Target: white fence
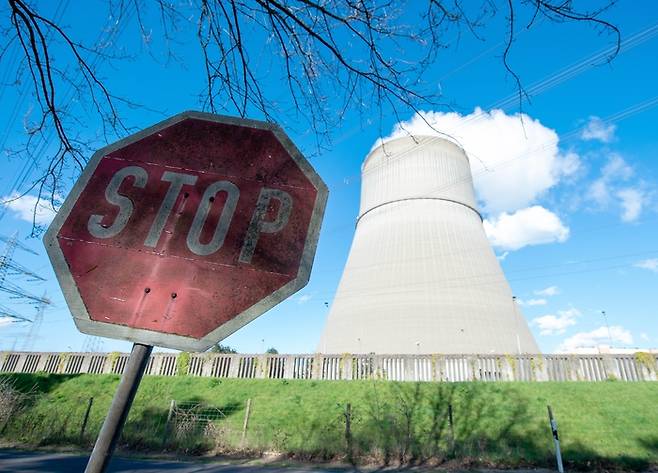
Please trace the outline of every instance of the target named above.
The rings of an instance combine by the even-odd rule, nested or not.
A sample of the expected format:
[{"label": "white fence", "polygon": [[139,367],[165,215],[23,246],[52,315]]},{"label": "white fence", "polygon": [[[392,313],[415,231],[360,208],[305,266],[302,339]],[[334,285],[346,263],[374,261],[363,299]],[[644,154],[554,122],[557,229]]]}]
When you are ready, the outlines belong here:
[{"label": "white fence", "polygon": [[[617,380],[626,381],[657,381],[658,354],[638,353],[631,355],[351,355],[322,355],[318,354],[296,355],[262,355],[209,353],[193,354],[156,353],[151,356],[146,375],[172,376],[180,375],[232,378],[346,380],[378,379],[400,381],[594,381]],[[64,353],[2,352],[0,356],[0,372],[13,373],[102,374],[107,373],[122,374],[128,358],[128,353]]]}]

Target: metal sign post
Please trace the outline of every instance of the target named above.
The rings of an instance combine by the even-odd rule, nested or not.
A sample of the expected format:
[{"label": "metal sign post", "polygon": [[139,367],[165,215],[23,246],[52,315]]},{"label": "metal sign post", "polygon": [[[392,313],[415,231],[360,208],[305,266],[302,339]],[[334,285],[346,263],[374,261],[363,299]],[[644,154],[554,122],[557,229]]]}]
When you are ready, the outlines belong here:
[{"label": "metal sign post", "polygon": [[556,458],[558,470],[559,473],[564,473],[564,471],[561,453],[559,439],[557,423],[553,416],[553,414],[550,406],[547,406],[550,425],[554,441],[556,453]]},{"label": "metal sign post", "polygon": [[126,419],[148,362],[153,346],[135,343],[133,347],[125,369],[109,410],[97,439],[84,473],[101,473],[105,472],[122,431]]}]

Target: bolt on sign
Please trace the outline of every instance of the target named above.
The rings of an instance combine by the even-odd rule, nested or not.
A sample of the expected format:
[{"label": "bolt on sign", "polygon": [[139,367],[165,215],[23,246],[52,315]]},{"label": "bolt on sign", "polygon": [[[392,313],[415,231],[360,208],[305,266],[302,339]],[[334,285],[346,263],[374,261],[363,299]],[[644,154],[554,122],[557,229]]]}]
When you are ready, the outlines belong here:
[{"label": "bolt on sign", "polygon": [[325,184],[281,129],[274,124],[187,111],[96,152],[78,180],[43,239],[77,328],[84,333],[191,351],[204,351],[303,287],[308,282],[328,192]]}]

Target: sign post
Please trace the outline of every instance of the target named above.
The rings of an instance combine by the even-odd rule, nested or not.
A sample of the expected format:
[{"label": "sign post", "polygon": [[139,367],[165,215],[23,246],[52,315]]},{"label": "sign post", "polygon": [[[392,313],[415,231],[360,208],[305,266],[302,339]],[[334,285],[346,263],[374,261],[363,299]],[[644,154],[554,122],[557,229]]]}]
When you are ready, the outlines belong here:
[{"label": "sign post", "polygon": [[184,112],[95,152],[44,236],[44,243],[77,328],[83,333],[131,341],[135,343],[125,371],[91,457],[87,472],[102,472],[107,465],[154,346],[203,352],[308,284],[328,192],[325,184],[283,131],[274,124],[196,112]]},{"label": "sign post", "polygon": [[101,473],[105,471],[120,435],[124,424],[135,396],[153,348],[152,346],[135,343],[133,347],[125,369],[109,410],[99,434],[84,473]]}]

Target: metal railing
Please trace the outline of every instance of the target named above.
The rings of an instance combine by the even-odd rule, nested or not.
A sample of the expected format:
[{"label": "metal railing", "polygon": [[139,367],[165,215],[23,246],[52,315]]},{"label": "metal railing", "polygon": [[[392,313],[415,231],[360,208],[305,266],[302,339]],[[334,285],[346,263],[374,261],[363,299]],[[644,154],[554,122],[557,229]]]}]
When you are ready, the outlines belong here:
[{"label": "metal railing", "polygon": [[[268,379],[358,380],[375,379],[398,381],[439,381],[448,382],[471,381],[657,381],[658,354],[641,353],[620,355],[614,354],[584,355],[555,354],[547,355],[335,355],[309,354],[292,355],[203,353],[197,354],[154,353],[148,363],[146,375],[170,376],[182,375],[225,378]],[[10,373],[105,374],[121,374],[126,366],[128,353],[74,353],[1,352],[0,357],[0,372]]]}]

